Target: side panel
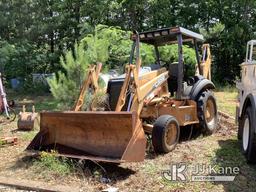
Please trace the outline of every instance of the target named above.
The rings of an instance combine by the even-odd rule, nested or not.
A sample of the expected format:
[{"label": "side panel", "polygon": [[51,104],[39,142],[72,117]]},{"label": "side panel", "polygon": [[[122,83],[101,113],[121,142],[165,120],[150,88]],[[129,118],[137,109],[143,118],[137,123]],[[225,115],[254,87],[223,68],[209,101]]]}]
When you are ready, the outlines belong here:
[{"label": "side panel", "polygon": [[244,107],[247,103],[249,100],[252,104],[253,101],[255,104],[256,87],[256,83],[255,79],[256,75],[256,65],[254,64],[243,63],[242,65],[241,63],[241,82],[237,82],[236,86],[239,91],[238,99],[239,101],[238,111],[237,113],[240,118],[242,114],[243,113]]},{"label": "side panel", "polygon": [[192,124],[196,124],[200,122],[199,121],[197,115],[197,111],[196,102],[192,100],[187,100],[185,104],[184,105],[184,101],[172,100],[168,102],[163,102],[162,104],[158,104],[145,106],[144,107],[140,115],[141,118],[144,119],[157,118],[162,115],[170,115],[175,117],[179,123],[180,126],[184,126]]}]

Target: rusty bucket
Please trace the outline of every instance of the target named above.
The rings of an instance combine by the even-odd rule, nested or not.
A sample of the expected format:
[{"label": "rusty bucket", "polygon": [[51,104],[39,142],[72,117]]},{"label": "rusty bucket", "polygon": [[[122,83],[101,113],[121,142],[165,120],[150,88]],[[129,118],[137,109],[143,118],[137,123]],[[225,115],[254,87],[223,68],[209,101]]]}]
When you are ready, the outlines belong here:
[{"label": "rusty bucket", "polygon": [[24,130],[29,131],[34,129],[36,124],[40,123],[39,122],[38,115],[39,114],[35,112],[35,108],[33,105],[32,109],[32,112],[26,112],[26,109],[24,105],[23,104],[23,108],[22,112],[19,113],[19,117],[18,119],[17,126],[19,130]]},{"label": "rusty bucket", "polygon": [[146,139],[141,122],[136,112],[88,112],[76,112],[71,111],[67,112],[42,112],[40,115],[40,131],[32,141],[27,148],[27,150],[46,150],[44,151],[56,150],[59,155],[69,157],[83,159],[89,159],[97,161],[113,162],[117,163],[126,162],[136,162],[144,160],[146,144]]}]

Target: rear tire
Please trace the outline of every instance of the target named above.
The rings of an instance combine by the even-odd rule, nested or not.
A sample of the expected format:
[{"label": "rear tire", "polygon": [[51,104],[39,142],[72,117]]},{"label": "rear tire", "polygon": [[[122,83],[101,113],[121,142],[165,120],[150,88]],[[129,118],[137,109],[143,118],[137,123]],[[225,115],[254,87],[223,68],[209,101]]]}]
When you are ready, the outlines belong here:
[{"label": "rear tire", "polygon": [[216,131],[218,121],[217,110],[216,100],[212,92],[213,91],[205,90],[207,91],[203,91],[199,96],[199,98],[197,101],[197,106],[199,122],[201,130],[204,135],[210,135]]},{"label": "rear tire", "polygon": [[167,115],[163,115],[159,117],[154,124],[152,132],[152,142],[155,152],[162,153],[167,153],[173,150],[176,146],[179,140],[180,132],[180,128],[177,120],[173,116]]},{"label": "rear tire", "polygon": [[242,151],[246,158],[249,163],[256,163],[256,139],[254,131],[255,125],[254,125],[252,109],[251,107],[248,107],[246,110],[244,115],[243,116],[241,125],[242,135],[241,133],[242,139]]}]

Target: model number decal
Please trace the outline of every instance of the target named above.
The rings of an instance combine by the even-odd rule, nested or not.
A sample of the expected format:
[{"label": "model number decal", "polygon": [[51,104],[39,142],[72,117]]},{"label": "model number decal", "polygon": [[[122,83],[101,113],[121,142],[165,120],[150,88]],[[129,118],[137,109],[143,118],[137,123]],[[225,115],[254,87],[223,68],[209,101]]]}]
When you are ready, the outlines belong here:
[{"label": "model number decal", "polygon": [[160,77],[159,78],[155,84],[154,83],[153,87],[156,88],[162,84],[166,79],[164,75],[163,75]]}]

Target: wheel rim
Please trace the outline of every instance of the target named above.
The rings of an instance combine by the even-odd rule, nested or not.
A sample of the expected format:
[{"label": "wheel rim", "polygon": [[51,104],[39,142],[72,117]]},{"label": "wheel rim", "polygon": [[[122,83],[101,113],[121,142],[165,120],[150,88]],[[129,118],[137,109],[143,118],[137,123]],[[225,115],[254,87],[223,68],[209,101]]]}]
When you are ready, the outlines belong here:
[{"label": "wheel rim", "polygon": [[212,125],[210,124],[214,124],[216,114],[215,105],[213,99],[208,99],[206,103],[206,107],[205,114],[204,113],[207,124]]},{"label": "wheel rim", "polygon": [[248,116],[245,120],[243,128],[243,147],[244,151],[246,151],[248,147],[249,141],[249,130],[250,124],[249,125],[249,120]]},{"label": "wheel rim", "polygon": [[170,147],[176,143],[177,133],[177,125],[174,123],[170,123],[167,128],[166,132],[165,139],[166,144]]}]

